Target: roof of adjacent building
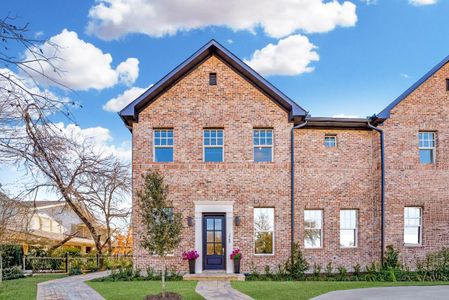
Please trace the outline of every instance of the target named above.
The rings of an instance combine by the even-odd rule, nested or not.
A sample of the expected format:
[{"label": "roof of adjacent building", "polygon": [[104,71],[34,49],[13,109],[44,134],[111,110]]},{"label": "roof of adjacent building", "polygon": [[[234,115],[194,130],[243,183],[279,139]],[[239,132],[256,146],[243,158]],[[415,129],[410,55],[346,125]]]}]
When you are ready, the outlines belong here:
[{"label": "roof of adjacent building", "polygon": [[307,114],[305,110],[294,101],[280,91],[268,81],[215,40],[211,40],[186,60],[174,69],[159,81],[119,112],[121,118],[130,129],[131,124],[138,121],[138,115],[140,111],[149,105],[161,95],[164,91],[170,87],[197,65],[201,63],[212,55],[215,55],[221,59],[250,81],[258,88],[277,103],[289,113],[289,120],[292,121],[304,119]]},{"label": "roof of adjacent building", "polygon": [[394,108],[402,101],[419,87],[439,70],[445,65],[449,62],[449,56],[447,56],[428,72],[417,81],[398,97],[379,113],[373,116],[373,121],[374,119],[376,123],[380,123],[389,118],[391,110]]},{"label": "roof of adjacent building", "polygon": [[368,125],[371,120],[368,118],[344,118],[322,117],[306,117],[307,124],[302,128],[335,128],[340,129],[338,128],[345,129],[372,129]]}]

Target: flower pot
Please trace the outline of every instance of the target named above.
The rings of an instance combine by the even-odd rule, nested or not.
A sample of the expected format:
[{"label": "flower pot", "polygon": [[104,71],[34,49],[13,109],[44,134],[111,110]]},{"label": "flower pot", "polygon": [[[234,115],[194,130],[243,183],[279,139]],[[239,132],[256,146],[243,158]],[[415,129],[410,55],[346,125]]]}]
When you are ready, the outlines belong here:
[{"label": "flower pot", "polygon": [[234,262],[234,273],[239,274],[240,272],[240,259],[235,259]]},{"label": "flower pot", "polygon": [[195,274],[195,260],[191,260],[187,261],[189,262],[189,273],[191,274]]}]

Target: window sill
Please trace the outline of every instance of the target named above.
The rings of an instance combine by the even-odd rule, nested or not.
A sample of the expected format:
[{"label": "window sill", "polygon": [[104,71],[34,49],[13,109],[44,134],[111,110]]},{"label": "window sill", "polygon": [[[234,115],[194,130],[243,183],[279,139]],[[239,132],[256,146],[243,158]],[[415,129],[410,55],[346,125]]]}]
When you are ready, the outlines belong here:
[{"label": "window sill", "polygon": [[304,250],[321,250],[324,248],[322,247],[304,247]]},{"label": "window sill", "polygon": [[340,249],[356,249],[359,247],[357,246],[346,246],[344,247],[340,246]]},{"label": "window sill", "polygon": [[274,256],[275,254],[274,253],[270,254],[256,254],[255,252],[254,256],[259,257]]},{"label": "window sill", "polygon": [[424,246],[421,244],[405,244],[407,243],[403,244],[405,246],[403,247],[410,248],[419,248]]}]

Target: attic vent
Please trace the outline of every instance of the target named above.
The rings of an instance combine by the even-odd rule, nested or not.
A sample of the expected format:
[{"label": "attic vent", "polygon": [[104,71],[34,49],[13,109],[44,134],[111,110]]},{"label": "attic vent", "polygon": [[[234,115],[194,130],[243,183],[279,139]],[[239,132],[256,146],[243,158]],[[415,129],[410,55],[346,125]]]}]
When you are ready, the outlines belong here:
[{"label": "attic vent", "polygon": [[209,85],[217,85],[217,74],[215,73],[209,73]]},{"label": "attic vent", "polygon": [[449,78],[447,79],[446,80],[446,91],[449,91]]}]

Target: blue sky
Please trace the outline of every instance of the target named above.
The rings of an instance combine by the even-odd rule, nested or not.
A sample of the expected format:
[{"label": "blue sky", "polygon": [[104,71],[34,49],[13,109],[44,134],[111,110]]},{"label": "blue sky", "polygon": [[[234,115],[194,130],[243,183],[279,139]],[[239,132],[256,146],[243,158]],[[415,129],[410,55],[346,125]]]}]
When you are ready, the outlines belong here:
[{"label": "blue sky", "polygon": [[[56,40],[67,44],[63,54],[69,57],[86,56],[88,61],[61,67],[73,72],[65,82],[75,85],[74,91],[69,93],[53,87],[54,93],[72,98],[84,106],[74,112],[81,131],[91,128],[91,132],[106,135],[98,142],[117,151],[129,153],[131,135],[115,112],[106,111],[103,107],[110,100],[131,89],[139,88],[134,93],[156,82],[213,37],[242,59],[246,59],[258,71],[283,92],[315,116],[343,115],[364,117],[379,112],[390,102],[449,53],[449,0],[353,0],[347,1],[307,0],[296,6],[268,0],[226,1],[224,5],[202,0],[189,1],[191,7],[185,7],[187,1],[175,0],[158,1],[144,0],[68,1],[28,1],[16,0],[2,3],[2,13],[19,16],[18,22],[29,22],[31,30],[40,38]],[[94,68],[109,74],[104,79],[96,73],[87,76]],[[7,178],[4,169],[0,174],[0,180]],[[96,58],[106,59],[100,64]],[[107,62],[107,54],[113,59]]]}]

